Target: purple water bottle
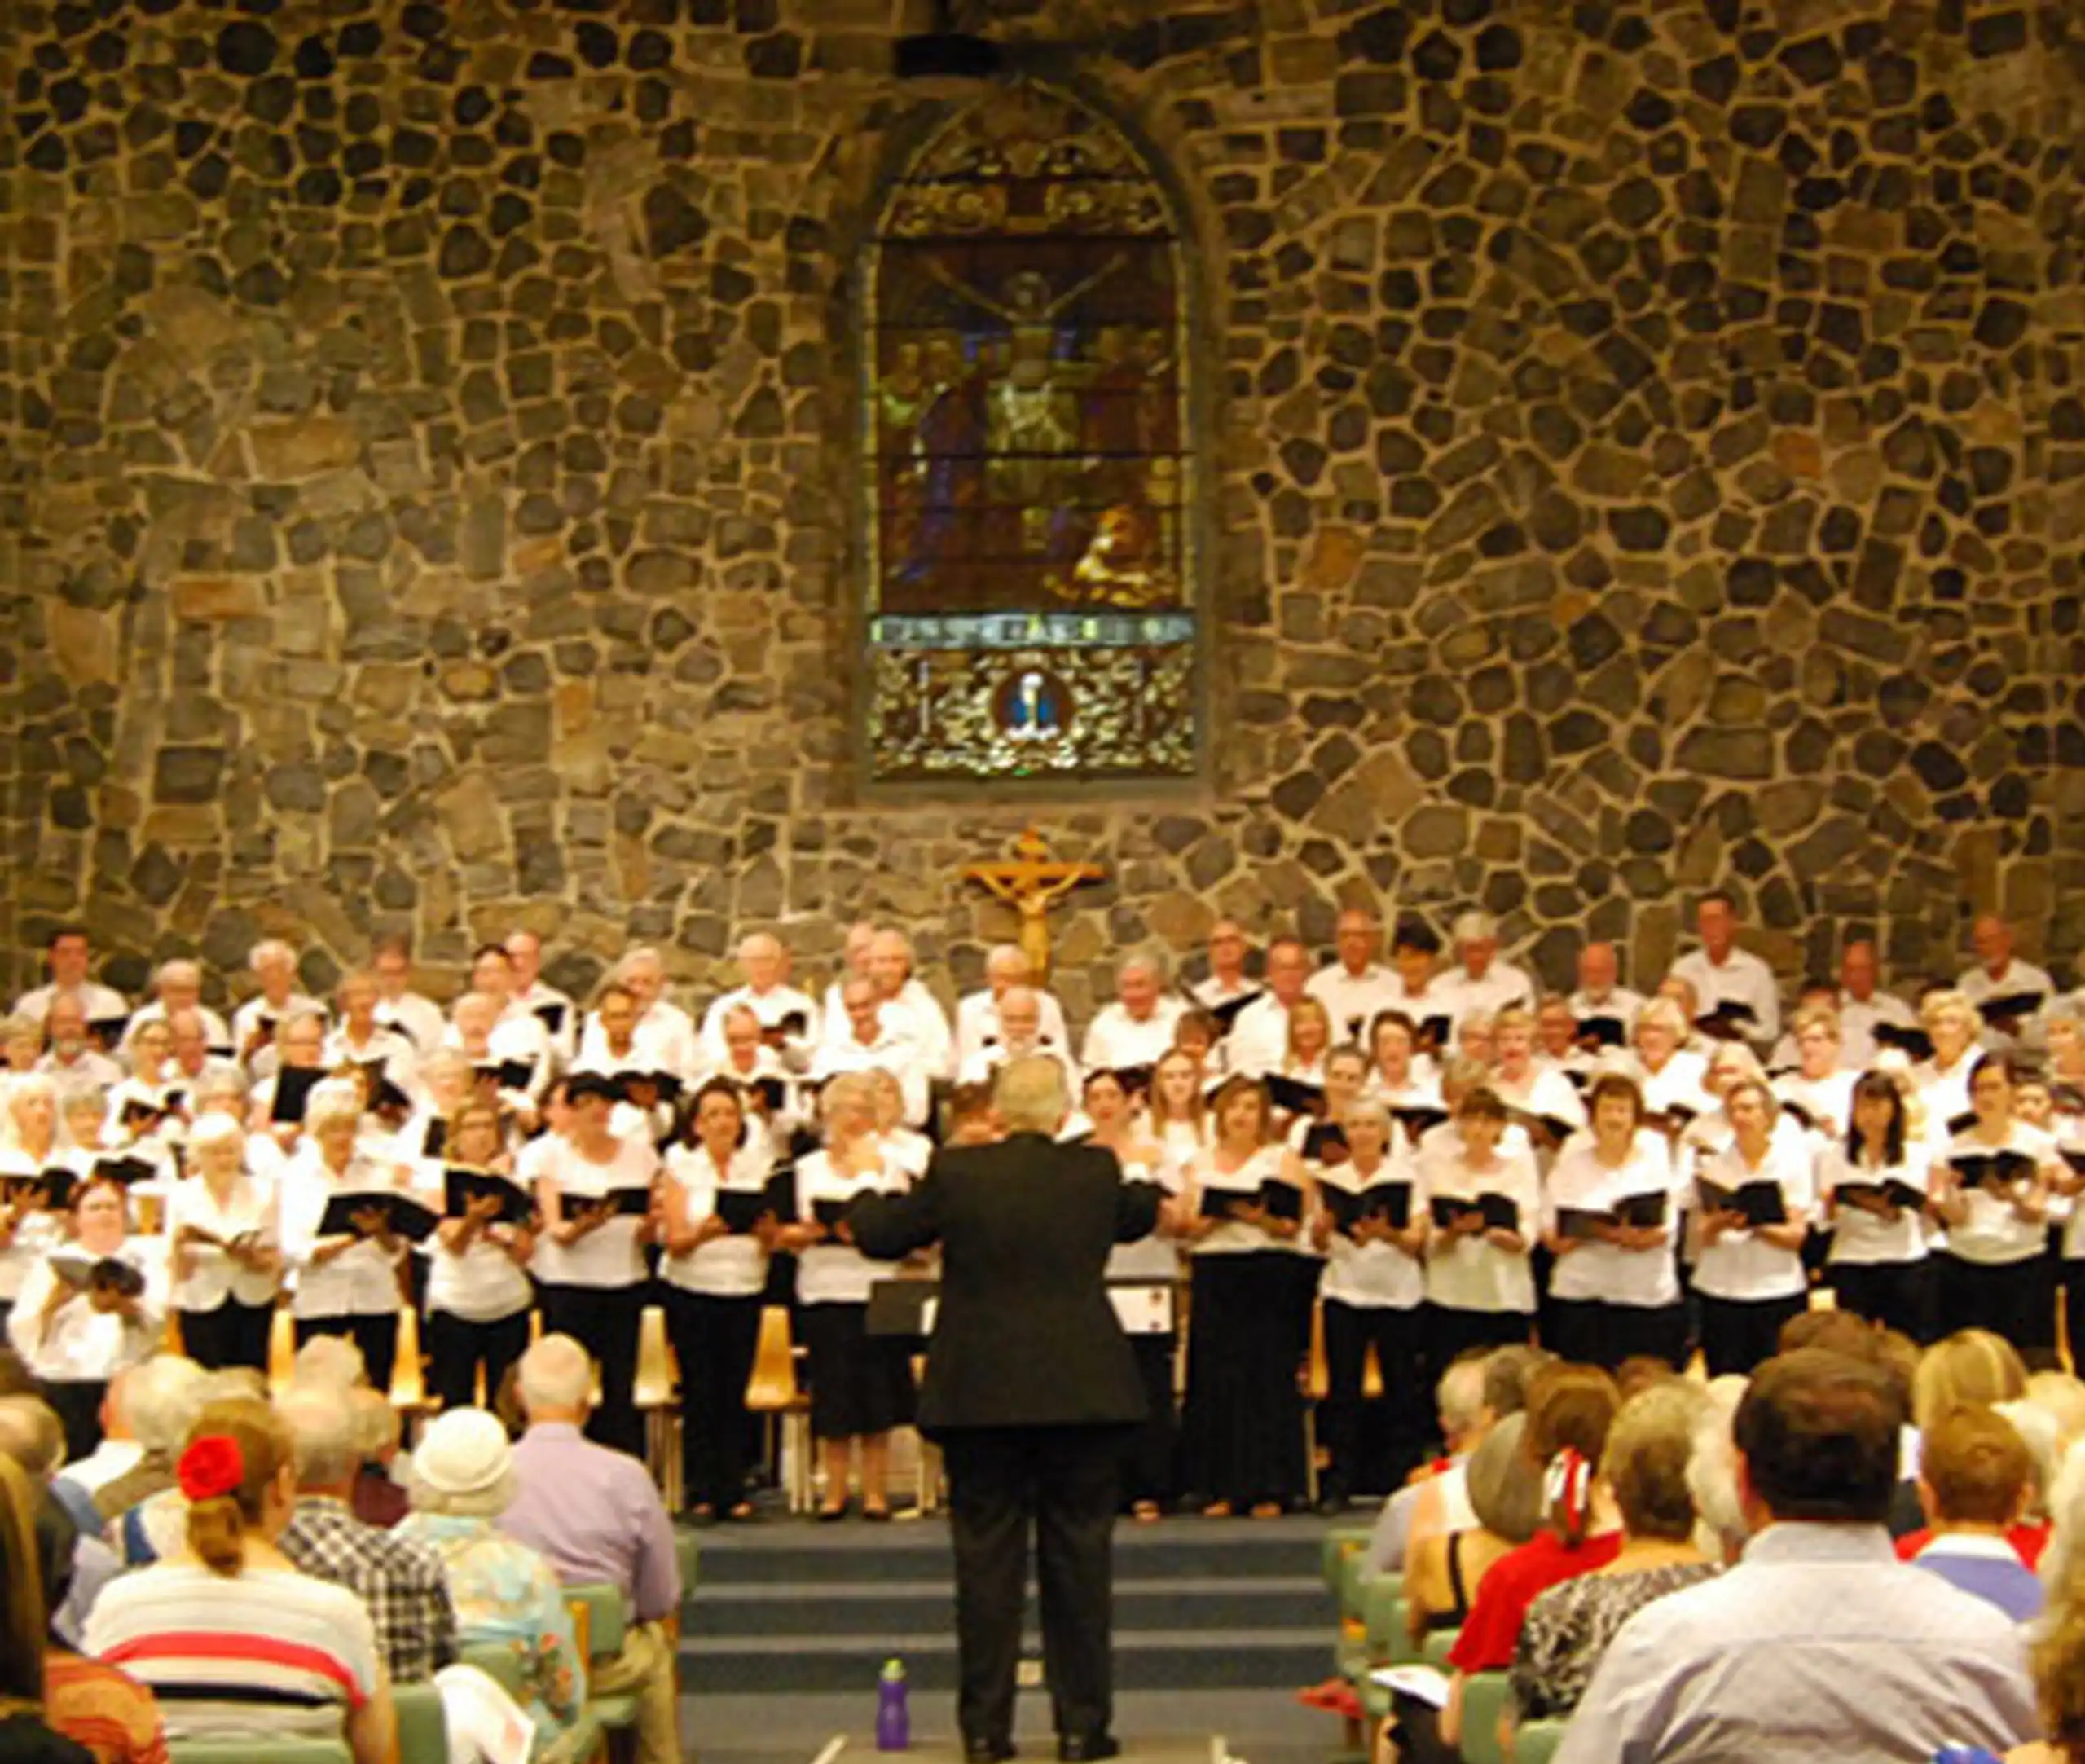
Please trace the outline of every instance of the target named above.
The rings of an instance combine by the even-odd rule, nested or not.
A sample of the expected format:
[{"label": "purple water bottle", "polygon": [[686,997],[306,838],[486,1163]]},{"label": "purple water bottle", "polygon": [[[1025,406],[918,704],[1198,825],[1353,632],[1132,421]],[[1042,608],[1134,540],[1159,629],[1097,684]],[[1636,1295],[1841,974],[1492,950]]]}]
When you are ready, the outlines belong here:
[{"label": "purple water bottle", "polygon": [[894,1658],[886,1661],[879,1675],[879,1691],[876,1728],[877,1748],[879,1752],[902,1752],[909,1749],[908,1687],[903,1661]]}]

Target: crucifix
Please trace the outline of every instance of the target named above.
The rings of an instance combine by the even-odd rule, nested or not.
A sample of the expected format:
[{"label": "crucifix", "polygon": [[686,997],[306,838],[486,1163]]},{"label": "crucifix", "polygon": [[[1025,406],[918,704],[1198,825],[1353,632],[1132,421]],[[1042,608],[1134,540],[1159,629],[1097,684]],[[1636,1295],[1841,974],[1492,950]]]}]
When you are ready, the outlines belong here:
[{"label": "crucifix", "polygon": [[1020,945],[1029,962],[1034,983],[1040,984],[1048,975],[1049,957],[1049,909],[1059,899],[1082,883],[1103,879],[1106,872],[1097,866],[1049,860],[1046,842],[1032,825],[1014,843],[1012,856],[996,862],[970,865],[962,873],[963,880],[977,882],[1015,908],[1020,916]]}]

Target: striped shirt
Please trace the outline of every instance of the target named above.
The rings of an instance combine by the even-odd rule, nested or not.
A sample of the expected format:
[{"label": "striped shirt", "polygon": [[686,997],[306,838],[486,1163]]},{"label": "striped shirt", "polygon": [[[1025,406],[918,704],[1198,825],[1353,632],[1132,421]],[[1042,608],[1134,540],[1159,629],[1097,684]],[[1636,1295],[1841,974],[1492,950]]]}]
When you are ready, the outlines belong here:
[{"label": "striped shirt", "polygon": [[153,1689],[169,1735],[174,1740],[341,1735],[345,1713],[360,1708],[378,1686],[380,1671],[371,1617],[361,1599],[343,1588],[284,1569],[249,1569],[234,1577],[219,1577],[198,1564],[160,1564],[121,1577],[105,1588],[88,1620],[87,1650]]}]

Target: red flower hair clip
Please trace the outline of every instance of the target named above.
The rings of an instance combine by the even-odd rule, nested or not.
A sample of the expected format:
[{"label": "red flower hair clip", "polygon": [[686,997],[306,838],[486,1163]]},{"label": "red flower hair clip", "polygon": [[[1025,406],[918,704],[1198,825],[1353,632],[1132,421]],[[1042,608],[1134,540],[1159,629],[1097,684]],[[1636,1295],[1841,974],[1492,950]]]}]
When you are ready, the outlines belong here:
[{"label": "red flower hair clip", "polygon": [[183,1453],[176,1466],[178,1484],[183,1495],[191,1502],[234,1494],[243,1485],[245,1471],[242,1451],[235,1441],[225,1436],[208,1436],[193,1441]]}]

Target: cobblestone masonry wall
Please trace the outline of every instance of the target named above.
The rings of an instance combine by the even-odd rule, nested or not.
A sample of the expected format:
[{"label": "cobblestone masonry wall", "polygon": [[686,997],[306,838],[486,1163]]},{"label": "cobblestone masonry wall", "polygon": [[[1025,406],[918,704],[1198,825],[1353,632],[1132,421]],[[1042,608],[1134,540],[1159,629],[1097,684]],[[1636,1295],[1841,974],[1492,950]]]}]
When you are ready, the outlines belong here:
[{"label": "cobblestone masonry wall", "polygon": [[[1191,948],[1215,910],[1322,939],[1348,898],[1491,906],[1514,946],[1559,976],[1581,925],[1624,942],[1639,975],[1669,956],[1691,888],[1734,886],[1768,955],[1792,979],[1850,922],[1878,926],[1898,977],[1955,966],[1967,911],[1998,907],[2066,970],[2085,939],[2085,693],[2079,689],[2085,14],[2013,0],[1250,0],[1229,8],[997,0],[994,29],[1089,42],[1083,75],[1176,169],[1213,293],[1215,732],[1207,790],[1146,801],[1058,801],[1035,816],[1060,849],[1114,871],[1059,912],[1062,988],[1081,1007],[1119,944]],[[320,984],[382,929],[411,929],[438,977],[480,936],[521,920],[564,951],[557,977],[583,984],[631,933],[660,941],[697,988],[721,973],[732,926],[784,918],[813,968],[858,913],[913,924],[929,964],[967,983],[1007,918],[952,876],[1028,818],[1020,804],[864,805],[850,766],[846,279],[890,142],[919,99],[887,77],[897,0],[13,0],[0,11],[0,529],[7,979],[55,916],[83,916],[134,987],[152,957],[187,949],[230,964],[263,931],[297,938]]]}]

